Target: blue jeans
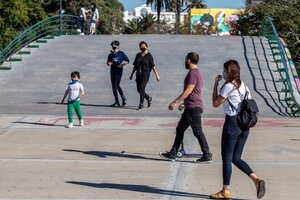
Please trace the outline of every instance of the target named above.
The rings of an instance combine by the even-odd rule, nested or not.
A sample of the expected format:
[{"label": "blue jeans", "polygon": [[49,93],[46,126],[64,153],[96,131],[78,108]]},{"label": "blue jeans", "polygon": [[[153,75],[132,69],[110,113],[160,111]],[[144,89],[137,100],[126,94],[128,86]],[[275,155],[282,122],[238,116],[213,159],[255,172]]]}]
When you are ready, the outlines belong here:
[{"label": "blue jeans", "polygon": [[232,172],[232,163],[242,171],[249,176],[249,175],[254,172],[252,170],[246,162],[241,159],[245,143],[246,143],[249,133],[249,129],[245,129],[241,128],[238,124],[236,115],[234,116],[230,116],[226,115],[222,133],[221,149],[223,168],[223,184],[226,185],[230,185],[230,181]]},{"label": "blue jeans", "polygon": [[172,149],[176,151],[176,153],[179,149],[183,141],[184,133],[189,126],[191,126],[194,135],[197,139],[201,148],[203,155],[207,155],[209,152],[209,147],[205,136],[202,129],[201,117],[202,113],[202,109],[197,107],[195,108],[186,108],[183,113],[179,122],[176,128],[176,135],[174,143]]},{"label": "blue jeans", "polygon": [[77,20],[77,28],[81,30],[81,33],[84,33],[85,30],[83,29],[85,28],[84,24],[85,20],[84,22],[84,17],[78,17]]}]

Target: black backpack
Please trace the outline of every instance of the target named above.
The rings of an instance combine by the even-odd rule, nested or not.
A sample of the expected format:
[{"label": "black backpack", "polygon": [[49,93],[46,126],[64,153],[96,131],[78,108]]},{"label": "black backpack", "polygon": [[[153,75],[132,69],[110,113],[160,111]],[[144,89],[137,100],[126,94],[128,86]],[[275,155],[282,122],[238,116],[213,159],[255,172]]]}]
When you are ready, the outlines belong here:
[{"label": "black backpack", "polygon": [[[246,90],[246,92],[244,98],[241,102],[241,109],[237,116],[237,119],[240,126],[247,129],[255,126],[258,120],[258,114],[259,110],[257,105],[254,99],[248,99],[248,94],[250,93]],[[237,111],[237,110],[228,99],[227,99],[231,108]],[[238,90],[239,93],[241,97],[241,94],[239,90]],[[246,85],[245,88],[246,89]]]}]

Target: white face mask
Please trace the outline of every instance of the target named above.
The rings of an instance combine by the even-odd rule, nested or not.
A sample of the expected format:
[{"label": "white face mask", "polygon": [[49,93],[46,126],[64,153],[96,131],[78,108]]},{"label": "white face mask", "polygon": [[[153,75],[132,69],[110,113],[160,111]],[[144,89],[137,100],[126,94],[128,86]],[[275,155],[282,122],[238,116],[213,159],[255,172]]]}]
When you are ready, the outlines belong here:
[{"label": "white face mask", "polygon": [[228,76],[227,78],[227,71],[225,70],[223,70],[223,79],[226,80],[227,80]]}]

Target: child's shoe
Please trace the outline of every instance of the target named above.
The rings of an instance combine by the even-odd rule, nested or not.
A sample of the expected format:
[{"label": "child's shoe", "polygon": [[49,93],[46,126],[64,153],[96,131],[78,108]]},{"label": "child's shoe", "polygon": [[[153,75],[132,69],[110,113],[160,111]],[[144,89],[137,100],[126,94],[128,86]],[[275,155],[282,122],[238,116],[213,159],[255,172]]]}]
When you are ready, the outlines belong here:
[{"label": "child's shoe", "polygon": [[79,122],[79,126],[84,126],[84,122],[82,118]]},{"label": "child's shoe", "polygon": [[212,199],[230,199],[231,197],[230,192],[227,192],[221,191],[214,194],[210,194],[212,195],[208,196]]},{"label": "child's shoe", "polygon": [[73,123],[69,123],[66,127],[67,128],[73,128]]}]

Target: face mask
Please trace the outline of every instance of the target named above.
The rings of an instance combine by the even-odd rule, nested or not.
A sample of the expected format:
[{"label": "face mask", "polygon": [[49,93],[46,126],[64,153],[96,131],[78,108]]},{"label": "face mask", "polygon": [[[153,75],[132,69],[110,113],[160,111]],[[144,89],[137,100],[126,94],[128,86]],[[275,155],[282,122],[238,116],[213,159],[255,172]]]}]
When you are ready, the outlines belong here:
[{"label": "face mask", "polygon": [[188,61],[185,61],[185,68],[188,69],[189,69],[189,65]]},{"label": "face mask", "polygon": [[113,47],[111,48],[115,51],[117,48],[118,47]]},{"label": "face mask", "polygon": [[146,51],[146,48],[140,48],[141,51],[144,52]]},{"label": "face mask", "polygon": [[226,80],[227,80],[228,76],[227,78],[227,71],[225,69],[223,72],[223,79]]},{"label": "face mask", "polygon": [[79,82],[77,81],[79,80],[73,80],[72,78],[72,84]]}]

